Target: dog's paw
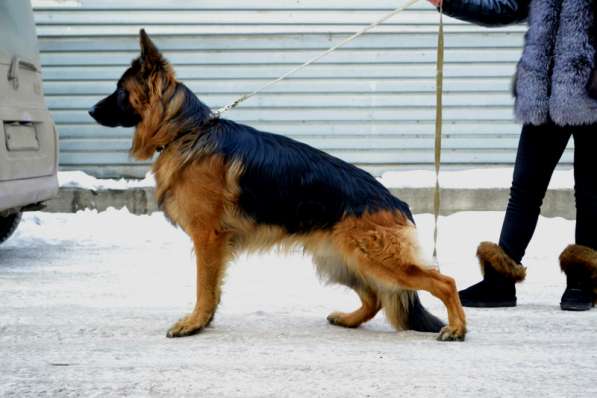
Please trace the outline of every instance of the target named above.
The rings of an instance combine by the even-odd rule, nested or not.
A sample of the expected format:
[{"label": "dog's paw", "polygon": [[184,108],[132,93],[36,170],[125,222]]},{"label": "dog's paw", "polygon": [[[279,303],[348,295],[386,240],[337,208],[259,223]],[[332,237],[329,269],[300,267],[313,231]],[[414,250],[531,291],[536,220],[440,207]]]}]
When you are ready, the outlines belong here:
[{"label": "dog's paw", "polygon": [[441,330],[437,338],[438,341],[464,341],[465,339],[466,332],[465,328],[452,328],[449,326],[444,326]]},{"label": "dog's paw", "polygon": [[200,317],[199,317],[194,314],[191,314],[181,319],[177,322],[169,329],[167,333],[167,337],[172,338],[190,336],[198,333],[206,327],[207,322],[202,321]]},{"label": "dog's paw", "polygon": [[349,314],[338,312],[334,312],[327,316],[327,321],[331,324],[337,326],[349,328],[356,328],[361,324],[351,321],[349,318]]}]

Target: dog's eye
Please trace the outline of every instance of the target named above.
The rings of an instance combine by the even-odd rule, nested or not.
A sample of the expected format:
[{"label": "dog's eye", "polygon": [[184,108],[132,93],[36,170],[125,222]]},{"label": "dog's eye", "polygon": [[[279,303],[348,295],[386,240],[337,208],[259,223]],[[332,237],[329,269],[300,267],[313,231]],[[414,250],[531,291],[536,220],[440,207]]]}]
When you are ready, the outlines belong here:
[{"label": "dog's eye", "polygon": [[122,107],[126,107],[128,104],[128,95],[127,91],[120,89],[117,92],[117,101],[118,105]]}]

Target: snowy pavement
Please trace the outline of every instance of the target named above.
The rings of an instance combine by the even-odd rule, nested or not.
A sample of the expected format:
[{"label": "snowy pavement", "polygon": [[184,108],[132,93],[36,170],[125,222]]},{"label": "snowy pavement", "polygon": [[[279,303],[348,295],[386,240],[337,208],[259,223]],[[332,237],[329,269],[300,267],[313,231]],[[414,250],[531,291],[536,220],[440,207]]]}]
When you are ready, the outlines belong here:
[{"label": "snowy pavement", "polygon": [[[15,236],[0,247],[0,396],[102,396],[289,397],[464,397],[597,397],[597,309],[583,313],[562,312],[557,305],[565,283],[556,261],[560,251],[572,241],[574,222],[542,218],[524,263],[529,269],[528,279],[518,290],[519,306],[513,309],[466,309],[470,332],[465,343],[439,343],[432,334],[393,331],[381,314],[358,330],[348,330],[328,325],[324,317],[331,311],[356,309],[356,295],[340,287],[323,286],[317,279],[309,258],[298,253],[290,255],[269,254],[239,257],[229,269],[222,302],[212,326],[199,335],[181,339],[168,339],[164,336],[169,326],[194,305],[194,262],[188,238],[165,222],[162,215],[134,216],[125,211],[69,214],[28,213]],[[442,271],[455,277],[461,289],[480,277],[474,253],[479,240],[496,240],[502,213],[457,213],[441,219],[440,256]],[[431,243],[432,216],[416,215],[420,236],[427,251]],[[422,299],[431,311],[445,318],[444,309],[437,300],[423,293]]]}]

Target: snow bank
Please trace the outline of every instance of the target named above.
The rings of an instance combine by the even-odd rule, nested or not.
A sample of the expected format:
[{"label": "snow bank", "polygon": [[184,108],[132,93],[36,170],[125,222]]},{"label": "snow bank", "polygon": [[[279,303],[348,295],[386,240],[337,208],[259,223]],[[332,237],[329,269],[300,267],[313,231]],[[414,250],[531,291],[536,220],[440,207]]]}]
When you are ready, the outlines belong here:
[{"label": "snow bank", "polygon": [[[509,188],[511,184],[513,173],[513,168],[484,168],[480,169],[473,169],[454,171],[444,171],[440,172],[440,183],[443,188],[467,188],[471,189],[492,188]],[[387,187],[392,188],[423,188],[435,186],[435,175],[433,171],[429,170],[412,170],[410,171],[392,171],[384,173],[379,180]],[[550,185],[550,189],[563,189],[572,188],[574,179],[573,174],[573,170],[556,170],[552,178]]]},{"label": "snow bank", "polygon": [[150,172],[147,173],[144,179],[99,179],[89,175],[82,171],[60,171],[58,174],[59,183],[60,187],[74,188],[78,188],[96,191],[101,190],[106,190],[110,189],[117,190],[124,190],[134,188],[138,188],[155,187],[155,180],[153,174]]},{"label": "snow bank", "polygon": [[111,207],[101,213],[96,210],[80,210],[74,214],[64,213],[50,213],[36,212],[26,213],[11,242],[19,241],[20,237],[26,237],[23,243],[32,244],[62,245],[66,242],[76,241],[78,245],[94,246],[105,245],[140,244],[155,240],[161,244],[166,244],[178,239],[186,240],[186,235],[179,229],[167,227],[168,223],[162,212],[156,212],[150,215],[136,216],[130,213],[127,208],[115,209]]},{"label": "snow bank", "polygon": [[[443,188],[509,188],[512,180],[513,168],[483,168],[454,171],[452,170],[440,172],[440,182]],[[122,190],[137,188],[155,187],[155,180],[152,173],[148,172],[144,179],[140,180],[132,179],[99,179],[80,171],[62,171],[58,173],[60,187],[80,188],[97,191],[109,189]],[[384,173],[378,180],[388,188],[426,188],[433,187],[435,183],[434,171],[429,170],[407,170],[403,171],[392,171]],[[550,185],[550,189],[568,189],[573,187],[574,178],[572,170],[558,170],[554,173]]]}]

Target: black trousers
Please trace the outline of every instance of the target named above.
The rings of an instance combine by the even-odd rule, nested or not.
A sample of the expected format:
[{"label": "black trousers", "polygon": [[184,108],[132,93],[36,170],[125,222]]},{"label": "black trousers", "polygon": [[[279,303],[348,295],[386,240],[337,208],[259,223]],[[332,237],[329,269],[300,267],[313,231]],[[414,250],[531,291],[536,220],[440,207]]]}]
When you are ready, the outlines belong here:
[{"label": "black trousers", "polygon": [[520,263],[534,232],[540,212],[540,208],[553,172],[563,153],[571,136],[573,136],[575,144],[574,159],[575,194],[577,215],[576,226],[576,243],[597,250],[597,125],[572,127],[561,127],[551,123],[542,126],[527,125],[523,127],[518,148],[510,197],[500,237],[499,244],[514,261]]}]

